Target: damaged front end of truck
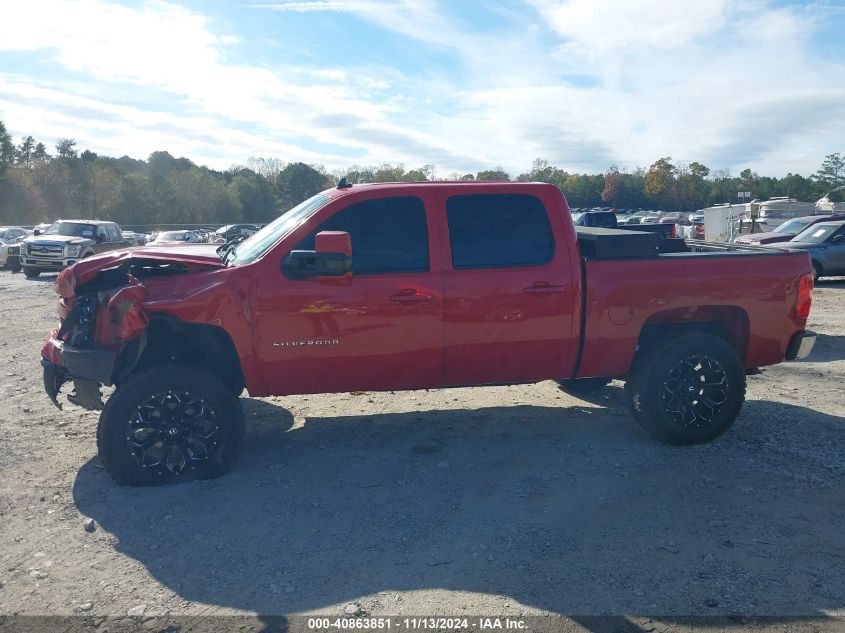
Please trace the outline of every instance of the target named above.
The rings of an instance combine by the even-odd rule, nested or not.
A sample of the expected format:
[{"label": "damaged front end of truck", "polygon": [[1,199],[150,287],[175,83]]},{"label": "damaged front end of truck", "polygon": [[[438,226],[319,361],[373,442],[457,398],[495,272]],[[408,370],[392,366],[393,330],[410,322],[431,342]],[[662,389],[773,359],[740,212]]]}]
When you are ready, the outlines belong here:
[{"label": "damaged front end of truck", "polygon": [[223,268],[213,249],[199,249],[195,252],[162,252],[151,249],[118,252],[84,260],[59,273],[55,288],[59,296],[60,327],[50,333],[42,349],[44,387],[51,401],[58,407],[62,407],[59,397],[65,385],[72,384],[72,390],[66,395],[69,402],[90,410],[103,409],[101,387],[117,385],[138,367],[150,343],[148,332],[152,320],[161,315],[161,308],[154,305],[172,287],[173,277]]}]

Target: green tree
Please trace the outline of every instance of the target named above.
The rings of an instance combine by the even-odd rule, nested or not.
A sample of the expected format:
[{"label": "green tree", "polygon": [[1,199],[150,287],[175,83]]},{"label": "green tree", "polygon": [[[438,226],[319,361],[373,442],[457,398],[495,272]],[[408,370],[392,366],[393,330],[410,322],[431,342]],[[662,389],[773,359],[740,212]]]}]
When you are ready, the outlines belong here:
[{"label": "green tree", "polygon": [[620,173],[617,167],[613,164],[604,175],[604,186],[601,195],[601,199],[605,202],[607,202],[616,207],[621,191],[621,182]]},{"label": "green tree", "polygon": [[276,193],[280,209],[286,210],[291,208],[306,199],[327,188],[330,184],[328,176],[324,173],[305,163],[298,162],[289,164],[279,173],[277,181],[277,189]]},{"label": "green tree", "polygon": [[510,175],[500,167],[498,167],[492,170],[487,170],[479,171],[476,175],[475,180],[482,181],[510,181]]},{"label": "green tree", "polygon": [[845,159],[838,153],[834,153],[826,156],[819,170],[811,177],[829,189],[835,188],[839,186],[845,185]]},{"label": "green tree", "polygon": [[35,150],[35,139],[31,136],[27,136],[22,139],[16,150],[16,164],[28,168],[32,167],[33,159],[33,154]]},{"label": "green tree", "polygon": [[33,173],[29,170],[17,168],[9,170],[6,176],[0,179],[0,224],[35,224],[41,221],[42,215],[42,202],[40,189],[35,182]]},{"label": "green tree", "polygon": [[671,191],[674,180],[674,172],[675,168],[671,161],[670,157],[657,159],[648,169],[645,176],[645,192],[648,197],[654,201],[663,204],[666,200]]},{"label": "green tree", "polygon": [[82,180],[80,184],[80,191],[82,212],[84,217],[94,219],[113,219],[119,206],[123,200],[124,188],[124,183],[119,174],[105,164],[83,158]]},{"label": "green tree", "polygon": [[34,162],[46,162],[50,157],[44,144],[38,141],[33,151],[32,158]]},{"label": "green tree", "polygon": [[170,178],[175,206],[169,213],[164,209],[163,218],[170,223],[211,224],[222,224],[241,221],[243,207],[237,197],[237,190],[214,176],[209,169],[201,168],[194,168],[175,173]]},{"label": "green tree", "polygon": [[8,132],[3,122],[0,120],[0,177],[6,172],[6,170],[14,164],[16,152],[11,136]]},{"label": "green tree", "polygon": [[60,159],[74,159],[78,156],[75,147],[77,143],[74,139],[66,138],[61,138],[57,140],[56,146],[56,156]]},{"label": "green tree", "polygon": [[260,222],[266,222],[270,221],[279,215],[271,186],[267,179],[249,169],[244,168],[237,171],[232,178],[232,184],[243,207],[243,217],[245,221]]}]

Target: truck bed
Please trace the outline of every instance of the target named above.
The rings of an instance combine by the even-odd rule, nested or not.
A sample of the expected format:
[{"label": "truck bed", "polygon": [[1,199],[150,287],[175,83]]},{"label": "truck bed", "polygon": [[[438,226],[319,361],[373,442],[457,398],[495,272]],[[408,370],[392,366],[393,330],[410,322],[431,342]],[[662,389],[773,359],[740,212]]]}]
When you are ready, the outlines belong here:
[{"label": "truck bed", "polygon": [[749,369],[783,362],[787,345],[794,332],[804,327],[804,322],[792,317],[783,318],[779,315],[793,315],[799,283],[802,277],[812,272],[810,258],[805,251],[778,249],[701,241],[671,240],[682,243],[682,251],[669,253],[663,252],[637,257],[599,257],[582,254],[584,270],[585,296],[583,321],[585,342],[578,376],[597,376],[608,372],[613,376],[623,375],[630,368],[640,332],[647,326],[664,322],[679,323],[714,322],[728,324],[728,334],[742,352],[744,365]]},{"label": "truck bed", "polygon": [[751,245],[693,240],[686,241],[682,238],[665,238],[657,233],[632,230],[586,227],[575,227],[581,255],[588,259],[614,259],[645,258],[689,256],[691,254],[702,255],[775,256],[783,252]]}]

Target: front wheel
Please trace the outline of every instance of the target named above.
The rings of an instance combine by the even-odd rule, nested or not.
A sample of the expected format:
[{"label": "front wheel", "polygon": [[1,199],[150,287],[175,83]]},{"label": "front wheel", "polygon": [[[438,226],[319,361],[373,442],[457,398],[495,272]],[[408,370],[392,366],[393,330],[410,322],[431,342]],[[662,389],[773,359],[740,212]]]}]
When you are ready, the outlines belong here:
[{"label": "front wheel", "polygon": [[97,437],[100,458],[107,472],[120,485],[145,486],[172,483],[221,475],[233,464],[239,454],[243,439],[244,427],[241,406],[216,376],[200,368],[180,366],[161,366],[148,369],[128,378],[110,397],[100,416]]},{"label": "front wheel", "polygon": [[745,371],[736,350],[722,338],[709,333],[693,332],[668,337],[642,351],[635,361],[625,390],[629,408],[636,421],[647,431],[662,441],[670,444],[687,445],[707,442],[721,435],[733,424],[744,402],[746,383]]}]

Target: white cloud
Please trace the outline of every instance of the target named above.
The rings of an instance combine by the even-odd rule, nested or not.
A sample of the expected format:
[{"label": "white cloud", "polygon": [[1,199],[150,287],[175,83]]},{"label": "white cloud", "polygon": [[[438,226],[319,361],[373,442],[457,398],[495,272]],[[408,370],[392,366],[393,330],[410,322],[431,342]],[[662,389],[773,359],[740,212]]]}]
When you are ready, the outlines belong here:
[{"label": "white cloud", "polygon": [[561,37],[580,47],[588,47],[584,53],[605,53],[611,51],[639,50],[643,47],[659,49],[672,49],[725,27],[729,21],[743,10],[760,3],[752,0],[528,0],[547,19],[549,24]]},{"label": "white cloud", "polygon": [[392,5],[388,2],[367,1],[353,0],[290,0],[292,1],[251,5],[252,8],[267,8],[279,11],[287,11],[304,13],[307,12],[330,11],[368,11],[386,9],[390,9]]},{"label": "white cloud", "polygon": [[[762,172],[813,171],[822,156],[845,147],[845,63],[821,58],[812,51],[814,33],[831,8],[778,8],[763,0],[532,0],[523,12],[502,13],[511,23],[487,32],[447,12],[444,1],[291,0],[262,5],[283,12],[345,11],[404,38],[419,49],[420,60],[437,59],[415,76],[405,77],[398,67],[343,69],[318,58],[316,67],[268,67],[231,60],[230,55],[241,40],[228,23],[222,36],[208,18],[175,4],[155,0],[132,8],[105,0],[46,0],[12,5],[0,27],[0,51],[36,51],[42,63],[53,60],[75,73],[61,82],[0,75],[0,115],[15,132],[45,136],[75,136],[96,151],[144,156],[154,149],[168,149],[221,168],[255,154],[324,163],[331,167],[352,163],[403,162],[412,166],[435,162],[440,172],[471,171],[500,164],[516,174],[539,155],[567,169],[598,170],[612,163],[632,167],[669,155],[680,161],[700,160],[714,168],[749,166]],[[147,91],[155,109],[119,105],[134,102],[127,91]]]}]

